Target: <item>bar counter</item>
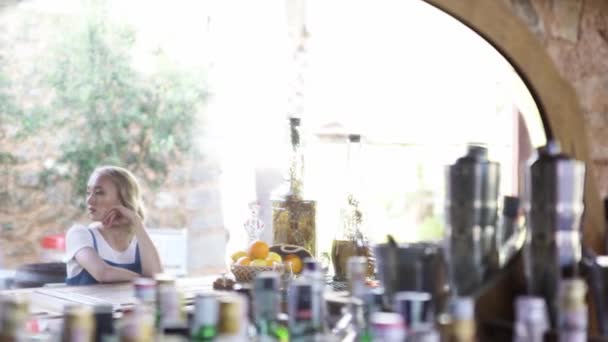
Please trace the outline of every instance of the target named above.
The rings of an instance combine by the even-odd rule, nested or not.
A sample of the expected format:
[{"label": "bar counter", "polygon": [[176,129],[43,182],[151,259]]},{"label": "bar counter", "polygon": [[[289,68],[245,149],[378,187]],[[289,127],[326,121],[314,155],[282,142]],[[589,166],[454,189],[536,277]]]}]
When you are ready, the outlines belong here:
[{"label": "bar counter", "polygon": [[[120,315],[123,310],[130,307],[134,304],[134,286],[130,283],[117,283],[82,286],[69,286],[60,284],[42,287],[0,291],[0,295],[15,296],[26,299],[29,303],[30,316],[42,319],[58,319],[62,318],[64,306],[79,304],[85,305],[112,304],[115,315]],[[213,282],[219,276],[205,276],[203,277],[191,277],[177,278],[176,285],[179,291],[183,294],[186,304],[190,303],[196,294],[203,291],[211,291]]]}]

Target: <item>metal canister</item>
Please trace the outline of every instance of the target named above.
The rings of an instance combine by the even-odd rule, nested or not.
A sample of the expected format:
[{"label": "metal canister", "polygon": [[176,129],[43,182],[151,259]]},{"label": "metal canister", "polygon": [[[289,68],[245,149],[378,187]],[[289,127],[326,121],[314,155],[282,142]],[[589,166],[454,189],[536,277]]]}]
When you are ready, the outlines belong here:
[{"label": "metal canister", "polygon": [[447,168],[446,208],[448,232],[448,249],[450,264],[450,276],[453,287],[457,295],[470,295],[483,281],[483,276],[485,272],[484,261],[488,259],[492,242],[488,237],[493,237],[497,221],[497,215],[500,174],[500,164],[488,160],[488,150],[485,146],[470,145],[466,155],[460,158],[452,165]]},{"label": "metal canister", "polygon": [[583,201],[585,174],[585,166],[583,162],[573,159],[562,153],[559,144],[551,142],[537,150],[537,158],[530,166],[526,175],[526,190],[527,194],[525,204],[528,214],[528,223],[529,229],[526,244],[524,261],[528,293],[537,296],[543,296],[548,306],[551,320],[555,325],[557,317],[556,301],[559,281],[562,275],[562,271],[567,271],[569,277],[578,273],[577,268],[581,258],[580,249],[580,239],[575,238],[579,235],[581,218],[584,207]]},{"label": "metal canister", "polygon": [[71,306],[67,306],[64,310],[64,321],[62,339],[63,342],[93,342],[95,339],[95,320],[93,311],[90,307],[78,305]]},{"label": "metal canister", "polygon": [[12,341],[20,340],[25,332],[25,327],[28,314],[28,302],[21,298],[4,296],[0,298],[0,341]]}]

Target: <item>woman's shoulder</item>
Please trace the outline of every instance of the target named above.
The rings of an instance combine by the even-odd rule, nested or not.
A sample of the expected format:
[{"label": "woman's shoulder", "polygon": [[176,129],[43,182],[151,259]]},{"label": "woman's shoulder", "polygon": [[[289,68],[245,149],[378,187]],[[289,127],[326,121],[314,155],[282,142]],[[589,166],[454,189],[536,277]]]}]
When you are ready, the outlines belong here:
[{"label": "woman's shoulder", "polygon": [[77,239],[89,239],[91,238],[91,234],[94,230],[98,229],[95,225],[91,224],[89,225],[79,224],[75,224],[69,228],[66,234],[66,239],[67,241]]}]

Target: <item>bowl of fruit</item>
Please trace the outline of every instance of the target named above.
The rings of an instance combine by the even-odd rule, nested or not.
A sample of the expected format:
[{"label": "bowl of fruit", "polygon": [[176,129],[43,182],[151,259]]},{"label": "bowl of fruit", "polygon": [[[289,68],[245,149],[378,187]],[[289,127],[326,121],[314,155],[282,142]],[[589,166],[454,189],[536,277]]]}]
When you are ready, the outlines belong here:
[{"label": "bowl of fruit", "polygon": [[302,271],[304,258],[311,257],[311,253],[298,246],[282,245],[276,245],[270,246],[263,241],[258,240],[251,243],[247,249],[238,251],[231,255],[232,262],[231,270],[234,275],[237,282],[252,282],[259,273],[266,271],[275,271],[281,274],[288,272],[297,275]]}]

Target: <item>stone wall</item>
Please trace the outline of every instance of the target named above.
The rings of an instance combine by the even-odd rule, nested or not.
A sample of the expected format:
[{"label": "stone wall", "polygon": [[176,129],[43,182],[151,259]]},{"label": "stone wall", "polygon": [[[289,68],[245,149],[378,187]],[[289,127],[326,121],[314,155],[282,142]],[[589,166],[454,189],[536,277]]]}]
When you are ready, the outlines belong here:
[{"label": "stone wall", "polygon": [[598,182],[600,195],[604,197],[608,196],[608,131],[608,1],[602,0],[505,0],[513,10],[528,26],[544,45],[562,76],[572,84],[580,100],[586,124],[587,136],[594,165],[594,175]]}]

